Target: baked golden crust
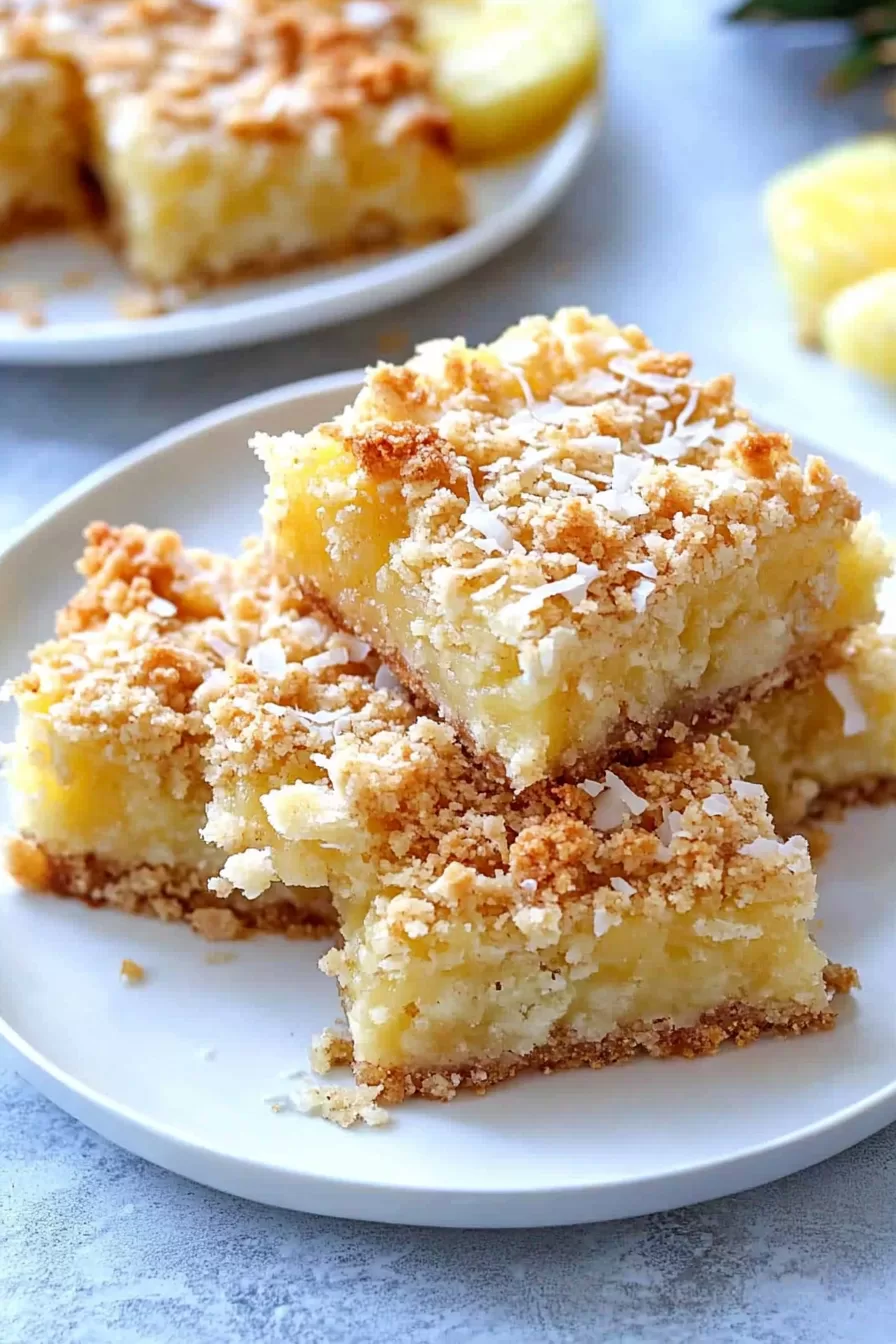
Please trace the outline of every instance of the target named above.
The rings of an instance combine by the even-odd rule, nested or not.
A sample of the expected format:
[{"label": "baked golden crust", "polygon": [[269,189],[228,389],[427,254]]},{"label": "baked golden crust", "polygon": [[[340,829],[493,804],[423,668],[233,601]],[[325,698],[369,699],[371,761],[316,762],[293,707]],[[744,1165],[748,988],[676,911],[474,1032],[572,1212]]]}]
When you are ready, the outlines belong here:
[{"label": "baked golden crust", "polygon": [[166,922],[184,922],[208,941],[236,941],[264,932],[297,939],[331,938],[337,930],[336,917],[327,891],[303,891],[295,895],[271,893],[265,900],[252,902],[234,895],[225,906],[207,887],[215,866],[204,867],[115,863],[90,854],[55,854],[33,840],[22,836],[10,838],[6,847],[6,865],[11,876],[26,890],[79,899],[89,906],[115,908],[127,913],[154,917]]},{"label": "baked golden crust", "polygon": [[[776,1009],[741,1003],[727,1003],[702,1014],[696,1026],[679,1027],[667,1022],[639,1023],[620,1028],[598,1041],[579,1040],[563,1029],[552,1034],[550,1041],[521,1057],[510,1053],[498,1059],[463,1064],[457,1069],[448,1064],[430,1071],[385,1067],[361,1063],[355,1071],[360,1083],[382,1087],[378,1098],[384,1105],[395,1104],[416,1095],[429,1100],[450,1101],[462,1090],[484,1091],[523,1072],[551,1072],[584,1067],[598,1069],[646,1055],[656,1058],[698,1058],[715,1054],[728,1042],[742,1048],[754,1043],[762,1034],[791,1035],[830,1030],[837,1024],[835,1012],[804,1010],[789,1004]],[[846,993],[858,983],[852,968],[829,966],[831,991]]]}]

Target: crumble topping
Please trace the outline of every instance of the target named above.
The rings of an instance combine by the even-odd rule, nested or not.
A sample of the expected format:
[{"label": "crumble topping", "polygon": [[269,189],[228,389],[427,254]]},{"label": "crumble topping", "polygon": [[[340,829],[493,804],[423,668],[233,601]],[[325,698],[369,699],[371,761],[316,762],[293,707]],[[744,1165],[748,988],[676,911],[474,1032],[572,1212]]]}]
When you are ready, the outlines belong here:
[{"label": "crumble topping", "polygon": [[144,967],[138,963],[128,958],[121,960],[120,971],[120,978],[123,984],[133,987],[145,981],[146,975]]},{"label": "crumble topping", "polygon": [[[797,850],[778,847],[765,807],[763,790],[743,778],[753,769],[747,752],[725,735],[674,747],[639,766],[618,765],[599,779],[579,783],[542,782],[516,793],[463,750],[451,728],[415,711],[403,695],[376,689],[376,675],[347,676],[337,666],[333,683],[309,687],[306,668],[288,662],[286,675],[274,683],[245,667],[231,668],[232,685],[210,706],[211,740],[208,750],[215,790],[206,837],[237,832],[244,787],[257,791],[269,826],[253,833],[250,892],[276,872],[284,880],[331,882],[360,862],[374,887],[409,893],[373,898],[411,941],[431,934],[449,909],[459,909],[468,901],[521,915],[525,928],[543,937],[550,911],[581,899],[610,914],[665,905],[682,911],[696,902],[722,900],[724,871],[746,883],[748,864],[776,870],[804,869]],[[301,708],[322,695],[342,724],[338,735]],[[271,717],[257,711],[271,694],[285,713]],[[240,864],[229,863],[224,872],[232,879]]]},{"label": "crumble topping", "polygon": [[845,738],[867,732],[868,720],[865,711],[857,696],[847,673],[840,671],[832,671],[825,674],[825,685],[840,707],[843,712],[843,720],[842,731]]},{"label": "crumble topping", "polygon": [[380,1127],[390,1122],[390,1113],[376,1101],[384,1089],[381,1085],[323,1085],[309,1082],[302,1083],[293,1095],[296,1108],[303,1113],[320,1117],[343,1128],[348,1128],[360,1121],[371,1127]]},{"label": "crumble topping", "polygon": [[[381,484],[396,483],[409,509],[410,535],[394,547],[391,565],[430,594],[434,617],[459,614],[450,601],[459,593],[487,602],[505,638],[538,638],[570,618],[583,629],[617,614],[637,617],[682,582],[708,582],[753,559],[758,540],[823,516],[844,533],[858,514],[857,501],[820,458],[799,466],[786,436],[761,431],[736,404],[730,376],[696,383],[688,356],[663,354],[634,326],[620,328],[581,309],[565,309],[552,318],[528,317],[489,346],[468,348],[463,340],[428,342],[403,366],[381,364],[372,370],[353,407],[311,435],[339,442],[354,455],[361,472]],[[254,444],[272,469],[295,453],[294,435],[277,440],[259,434]],[[271,497],[267,520],[275,527],[284,502]]]},{"label": "crumble topping", "polygon": [[351,1064],[353,1056],[352,1041],[344,1034],[338,1034],[329,1028],[312,1038],[309,1056],[311,1067],[318,1074],[327,1074],[333,1068]]},{"label": "crumble topping", "polygon": [[244,4],[207,4],[192,0],[36,0],[23,7],[14,0],[0,0],[0,54],[12,59],[61,58],[72,61],[84,80],[88,97],[106,109],[118,102],[122,117],[133,113],[126,99],[142,94],[144,113],[185,145],[200,132],[222,131],[250,142],[304,140],[312,154],[325,159],[352,126],[375,120],[381,144],[416,135],[444,145],[448,137],[447,115],[431,95],[430,63],[413,45],[413,10],[395,0],[374,4],[331,0],[249,0]]}]

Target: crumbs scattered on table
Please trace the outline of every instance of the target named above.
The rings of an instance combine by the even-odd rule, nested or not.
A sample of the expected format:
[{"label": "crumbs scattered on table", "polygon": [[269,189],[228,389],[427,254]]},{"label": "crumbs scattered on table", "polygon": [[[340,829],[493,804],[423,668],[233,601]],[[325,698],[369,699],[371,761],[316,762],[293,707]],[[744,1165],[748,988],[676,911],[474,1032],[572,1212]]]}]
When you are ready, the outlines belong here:
[{"label": "crumbs scattered on table", "polygon": [[338,1033],[328,1028],[312,1038],[309,1053],[309,1059],[313,1070],[319,1074],[325,1074],[335,1067],[352,1063],[352,1041],[343,1033]]},{"label": "crumbs scattered on table", "polygon": [[138,963],[128,958],[124,958],[121,962],[120,969],[120,978],[122,983],[129,986],[135,986],[144,982],[146,977],[146,973],[144,967]]},{"label": "crumbs scattered on table", "polygon": [[94,277],[93,273],[85,270],[70,270],[65,273],[62,278],[62,288],[67,291],[75,291],[88,287],[93,283]]},{"label": "crumbs scattered on table", "polygon": [[44,310],[44,292],[38,285],[23,283],[14,283],[0,289],[0,311],[11,312],[17,316],[21,324],[27,327],[36,328],[44,325],[47,319]]},{"label": "crumbs scattered on table", "polygon": [[303,1113],[320,1117],[343,1128],[348,1128],[360,1121],[371,1127],[379,1127],[389,1123],[391,1116],[376,1100],[382,1091],[382,1085],[373,1086],[364,1084],[348,1085],[323,1085],[313,1083],[309,1080],[290,1096],[297,1110]]},{"label": "crumbs scattered on table", "polygon": [[237,954],[233,951],[226,949],[211,949],[205,952],[205,963],[211,965],[218,965],[228,963],[236,960]]},{"label": "crumbs scattered on table", "polygon": [[125,290],[115,301],[115,309],[118,315],[127,320],[142,320],[164,315],[184,305],[190,296],[184,288],[179,286],[166,286],[160,289],[142,288]]}]

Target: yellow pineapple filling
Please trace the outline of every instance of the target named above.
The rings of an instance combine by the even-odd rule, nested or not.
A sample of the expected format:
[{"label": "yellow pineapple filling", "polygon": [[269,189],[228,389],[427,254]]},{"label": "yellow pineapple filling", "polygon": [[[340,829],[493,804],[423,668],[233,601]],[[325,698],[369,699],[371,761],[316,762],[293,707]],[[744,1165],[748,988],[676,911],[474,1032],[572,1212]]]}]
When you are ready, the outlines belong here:
[{"label": "yellow pineapple filling", "polygon": [[[594,910],[585,908],[560,917],[560,929],[544,947],[529,947],[515,922],[486,920],[476,909],[461,910],[435,934],[403,936],[389,923],[387,902],[366,903],[360,892],[341,897],[337,886],[337,905],[342,915],[345,949],[329,956],[328,967],[337,974],[346,999],[356,1056],[368,1065],[414,1069],[464,1067],[512,1053],[523,1056],[547,1042],[559,1030],[593,1042],[617,1030],[665,1019],[681,1027],[693,1026],[702,1014],[730,1001],[768,1007],[770,1012],[790,1002],[824,1011],[826,1001],[820,978],[826,960],[805,929],[806,907],[788,909],[789,897],[782,889],[779,904],[754,905],[720,914],[666,912],[656,919],[627,916],[595,938]],[[525,928],[535,927],[531,909],[516,915]],[[382,946],[388,942],[388,971],[382,968]]]},{"label": "yellow pineapple filling", "polygon": [[20,717],[8,773],[13,797],[15,825],[22,833],[36,837],[50,852],[96,855],[104,860],[129,865],[137,858],[147,864],[197,866],[213,858],[213,851],[199,838],[209,791],[202,779],[195,779],[184,797],[172,797],[144,759],[132,769],[110,756],[102,740],[67,740],[54,731],[49,714],[53,697],[39,694],[20,697]]},{"label": "yellow pineapple filling", "polygon": [[829,795],[872,794],[896,778],[896,640],[871,625],[854,632],[841,661],[800,687],[783,689],[740,715],[731,728],[735,736],[748,747],[756,765],[755,778],[767,789],[770,809],[781,832],[793,831]]},{"label": "yellow pineapple filling", "polygon": [[463,210],[462,190],[453,165],[440,150],[413,140],[387,147],[354,131],[345,143],[337,141],[326,155],[312,153],[308,139],[254,144],[248,152],[244,141],[198,138],[179,146],[168,143],[169,135],[148,119],[135,118],[128,105],[101,112],[108,120],[96,152],[99,169],[111,206],[114,228],[125,242],[128,262],[137,273],[157,283],[172,283],[190,275],[221,276],[245,266],[270,269],[280,260],[284,266],[297,257],[346,253],[402,236],[423,238],[450,231]]}]

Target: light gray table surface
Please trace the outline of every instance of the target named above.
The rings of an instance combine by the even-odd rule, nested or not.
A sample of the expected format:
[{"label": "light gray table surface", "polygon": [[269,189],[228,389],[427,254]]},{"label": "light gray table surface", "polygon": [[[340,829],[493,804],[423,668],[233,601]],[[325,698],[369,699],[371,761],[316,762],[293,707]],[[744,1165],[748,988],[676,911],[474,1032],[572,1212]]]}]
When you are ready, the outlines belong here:
[{"label": "light gray table surface", "polygon": [[[693,1209],[614,1224],[549,1231],[476,1233],[415,1230],[341,1222],[258,1207],[200,1188],[120,1151],[70,1119],[17,1078],[10,1054],[0,1052],[0,1344],[244,1344],[264,1340],[350,1341],[659,1340],[751,1343],[896,1340],[896,1131],[888,1130],[835,1160],[776,1185]],[[793,347],[759,221],[758,188],[772,171],[819,146],[881,123],[878,96],[871,93],[840,104],[818,102],[814,89],[831,51],[721,27],[710,0],[608,0],[611,68],[608,124],[581,178],[549,220],[486,269],[399,310],[274,344],[155,365],[66,370],[0,370],[0,538],[51,496],[124,449],[194,414],[285,381],[362,364],[378,356],[384,333],[411,341],[458,331],[484,338],[520,314],[578,301],[640,323],[660,344],[692,350],[705,370],[738,371],[744,397],[760,413],[884,471],[896,470],[896,405],[892,397]]]}]

